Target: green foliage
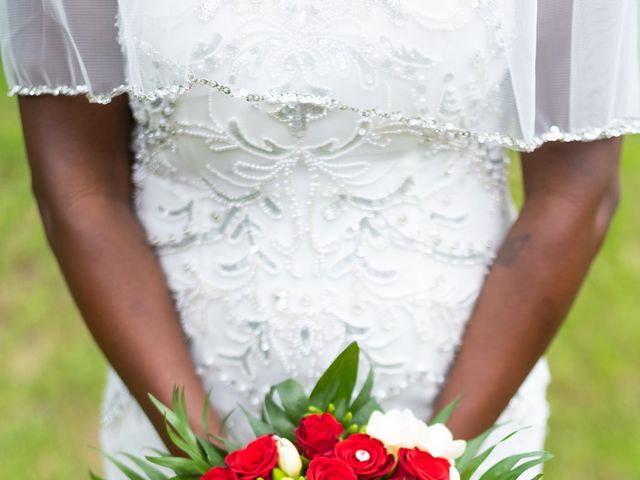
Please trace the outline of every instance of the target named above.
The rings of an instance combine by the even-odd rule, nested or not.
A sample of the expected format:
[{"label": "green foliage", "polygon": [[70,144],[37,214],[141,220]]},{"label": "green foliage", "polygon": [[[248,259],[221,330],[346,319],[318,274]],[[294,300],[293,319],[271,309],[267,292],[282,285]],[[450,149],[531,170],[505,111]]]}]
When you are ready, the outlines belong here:
[{"label": "green foliage", "polygon": [[[167,431],[171,441],[174,445],[187,455],[187,457],[177,457],[155,449],[156,456],[147,455],[144,460],[125,452],[120,453],[127,458],[143,472],[143,476],[112,455],[104,454],[129,480],[166,480],[170,479],[152,464],[164,467],[171,470],[180,478],[198,478],[212,467],[224,465],[224,457],[228,452],[215,445],[207,439],[199,437],[192,431],[188,420],[184,388],[180,389],[176,387],[173,391],[171,408],[167,407],[152,395],[148,395],[154,405],[163,415]],[[208,405],[208,399],[204,402],[203,415],[203,425],[206,429],[207,423],[204,414]],[[96,476],[90,472],[91,478]],[[172,479],[178,478],[173,475]]]},{"label": "green foliage", "polygon": [[303,387],[299,383],[292,379],[288,379],[274,386],[274,390],[278,393],[281,402],[287,414],[289,419],[292,423],[297,424],[306,412],[309,404],[309,401]]},{"label": "green foliage", "polygon": [[275,433],[274,428],[265,421],[254,416],[243,407],[242,410],[249,422],[253,432],[257,437],[271,433]]},{"label": "green foliage", "polygon": [[459,396],[458,398],[454,399],[451,403],[446,406],[432,419],[431,423],[446,423],[446,422],[458,404],[460,400]]},{"label": "green foliage", "polygon": [[[554,456],[544,451],[535,451],[533,452],[525,452],[507,457],[492,466],[481,476],[480,480],[516,480],[523,473],[547,461]],[[509,440],[523,429],[515,431],[507,435],[493,445],[491,445],[481,452],[477,453],[479,449],[488,437],[498,426],[494,426],[470,442],[465,453],[456,464],[461,476],[461,480],[470,480],[473,475],[477,472],[497,446]]]},{"label": "green foliage", "polygon": [[166,480],[169,478],[159,470],[148,463],[137,457],[128,453],[123,454],[136,465],[141,469],[148,478],[150,480]]},{"label": "green foliage", "polygon": [[326,371],[320,377],[312,391],[309,398],[309,404],[322,410],[326,410],[330,403],[337,404],[350,402],[356,380],[359,358],[359,349],[356,342],[352,342],[332,363]]},{"label": "green foliage", "polygon": [[374,380],[373,369],[369,370],[367,377],[356,397],[353,398],[357,377],[360,351],[356,342],[352,342],[334,360],[320,377],[308,397],[301,385],[290,379],[273,386],[265,396],[260,419],[243,409],[253,431],[258,436],[271,432],[294,441],[293,430],[303,416],[312,413],[330,412],[351,432],[356,431],[366,422],[373,410],[383,410],[378,403],[371,395]]},{"label": "green foliage", "polygon": [[476,456],[482,446],[485,442],[489,436],[498,426],[497,424],[475,438],[467,442],[466,448],[464,453],[456,462],[456,467],[461,471],[465,471],[468,467],[471,462]]},{"label": "green foliage", "polygon": [[285,437],[291,440],[294,440],[293,431],[296,425],[292,423],[289,416],[293,414],[285,412],[285,407],[280,407],[275,401],[273,397],[275,390],[272,386],[269,393],[265,396],[264,407],[267,417],[275,432],[278,436]]},{"label": "green foliage", "polygon": [[[260,419],[242,408],[256,436],[272,433],[295,441],[294,429],[303,416],[313,411],[331,411],[345,426],[348,432],[355,432],[359,428],[355,421],[364,423],[374,409],[382,409],[371,396],[374,378],[371,368],[361,389],[352,401],[357,378],[360,351],[357,344],[353,342],[338,356],[321,376],[308,397],[300,383],[290,379],[273,386],[265,396]],[[155,464],[172,470],[177,476],[171,478],[198,478],[213,466],[224,465],[224,455],[238,447],[219,437],[214,436],[229,447],[225,452],[207,439],[196,436],[189,425],[184,389],[174,388],[171,407],[165,405],[151,394],[150,399],[164,417],[168,435],[175,446],[185,453],[187,457],[177,457],[156,450],[157,456],[145,456],[146,461],[129,454],[123,454],[144,473],[145,478],[111,454],[106,456],[131,480],[168,480],[165,475],[150,464]],[[206,432],[208,399],[202,409],[202,424]]]},{"label": "green foliage", "polygon": [[554,457],[549,453],[536,451],[537,452],[528,452],[510,456],[503,459],[491,467],[481,476],[480,480],[517,480],[522,474]]},{"label": "green foliage", "polygon": [[[371,395],[374,379],[373,369],[370,369],[361,389],[354,399],[360,353],[357,343],[353,342],[341,352],[321,376],[308,397],[302,387],[294,380],[286,380],[272,387],[265,396],[260,419],[242,408],[256,436],[274,433],[295,442],[294,428],[305,415],[323,412],[332,413],[345,427],[347,435],[357,432],[368,419],[373,410],[383,410]],[[158,410],[163,414],[169,436],[174,445],[187,454],[188,458],[176,457],[160,451],[157,456],[145,456],[148,462],[168,468],[177,474],[173,478],[197,478],[215,465],[224,466],[223,452],[207,440],[197,437],[189,427],[184,390],[175,388],[173,392],[171,409],[149,395]],[[547,452],[528,452],[505,458],[487,470],[480,480],[517,480],[519,475],[551,458]],[[470,442],[464,455],[458,460],[457,467],[461,474],[461,480],[470,480],[497,445],[510,439],[516,432],[510,434],[481,452],[477,453],[489,435],[495,430],[495,426]],[[106,456],[131,480],[169,480],[164,474],[142,460],[124,453],[146,476],[145,478],[111,455]],[[457,399],[443,409],[435,418],[433,423],[444,423],[458,404]],[[206,429],[205,409],[203,409],[203,425]],[[91,478],[95,480],[95,475],[90,471]],[[205,400],[205,408],[209,405]]]}]

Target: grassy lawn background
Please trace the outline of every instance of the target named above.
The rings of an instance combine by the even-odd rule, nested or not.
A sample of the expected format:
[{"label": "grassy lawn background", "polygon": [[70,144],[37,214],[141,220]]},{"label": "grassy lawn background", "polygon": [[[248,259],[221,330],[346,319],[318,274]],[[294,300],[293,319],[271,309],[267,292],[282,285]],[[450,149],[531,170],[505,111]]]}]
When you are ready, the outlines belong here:
[{"label": "grassy lawn background", "polygon": [[[97,444],[99,406],[104,378],[105,361],[95,346],[71,301],[46,242],[30,192],[29,181],[15,101],[0,95],[0,414],[0,479],[43,480],[72,480],[85,478],[89,466],[99,470],[100,456],[88,447]],[[640,397],[640,243],[638,236],[640,229],[640,138],[629,138],[626,142],[623,165],[623,200],[602,253],[594,266],[568,321],[552,346],[549,356],[554,377],[550,392],[552,411],[548,447],[557,458],[547,466],[547,478],[553,480],[640,479],[640,416],[637,412]],[[514,170],[515,195],[520,198],[517,175]],[[0,78],[0,92],[6,90]]]}]

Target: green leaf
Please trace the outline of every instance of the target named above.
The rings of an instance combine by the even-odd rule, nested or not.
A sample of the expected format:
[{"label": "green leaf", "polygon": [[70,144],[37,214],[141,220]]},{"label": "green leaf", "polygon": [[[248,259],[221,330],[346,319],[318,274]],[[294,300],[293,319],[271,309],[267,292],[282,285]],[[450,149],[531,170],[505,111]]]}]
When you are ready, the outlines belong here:
[{"label": "green leaf", "polygon": [[197,465],[201,473],[206,472],[210,467],[204,452],[200,447],[197,437],[190,431],[195,442],[191,444],[191,440],[186,440],[181,436],[178,433],[172,425],[167,424],[166,428],[170,439],[174,445],[185,453],[193,460],[195,465]]},{"label": "green leaf", "polygon": [[349,399],[344,398],[340,398],[335,402],[333,414],[340,422],[343,418],[348,411],[349,403]]},{"label": "green leaf", "polygon": [[[539,465],[553,457],[546,452],[535,451],[533,452],[528,452],[510,456],[503,459],[494,465],[481,476],[479,480],[516,480],[521,474],[534,467]],[[516,463],[533,457],[534,459],[521,464],[516,467]]]},{"label": "green leaf", "polygon": [[[535,459],[517,466],[517,467],[512,470],[512,480],[517,480],[521,474],[532,468],[552,459],[553,455],[547,452],[537,452],[540,453],[540,458]],[[537,478],[543,476],[543,474],[539,474]]]},{"label": "green leaf", "polygon": [[430,424],[442,423],[443,425],[447,421],[451,414],[457,406],[460,400],[460,397],[457,397],[450,403],[446,406],[431,420]]},{"label": "green leaf", "polygon": [[243,412],[247,418],[252,429],[257,438],[258,437],[275,432],[272,426],[256,417],[253,415],[243,407],[242,408]]},{"label": "green leaf", "polygon": [[130,480],[145,480],[143,477],[126,465],[118,460],[113,456],[105,453],[105,456]]},{"label": "green leaf", "polygon": [[185,474],[181,474],[170,478],[169,480],[199,480],[201,477],[199,475]]},{"label": "green leaf", "polygon": [[[265,408],[263,407],[266,400],[264,401],[261,409],[260,416],[261,421],[268,424],[269,423],[269,419]],[[265,399],[268,395],[269,394],[265,395]]]},{"label": "green leaf", "polygon": [[224,457],[227,453],[222,451],[211,443],[210,441],[204,438],[198,437],[198,442],[200,446],[205,453],[208,462],[210,466],[224,466]]},{"label": "green leaf", "polygon": [[221,427],[223,430],[227,422],[230,418],[233,413],[235,412],[238,407],[237,406],[233,408],[221,419]]},{"label": "green leaf", "polygon": [[274,387],[272,387],[269,393],[265,398],[265,408],[269,417],[270,423],[278,435],[293,441],[295,438],[293,434],[293,430],[295,426],[289,419],[284,410],[275,403],[272,396],[275,391]]},{"label": "green leaf", "polygon": [[481,434],[469,441],[467,443],[465,450],[463,454],[460,458],[456,460],[456,467],[460,471],[464,471],[482,446],[491,433],[492,433],[501,425],[495,425],[490,428]]},{"label": "green leaf", "polygon": [[321,376],[311,392],[309,400],[309,404],[321,409],[326,409],[329,403],[337,403],[340,399],[344,399],[350,403],[356,380],[358,367],[359,348],[357,342],[352,342],[344,351],[340,353],[328,368]]},{"label": "green leaf", "polygon": [[210,402],[210,398],[209,396],[211,392],[211,388],[210,390],[206,392],[205,399],[203,403],[203,407],[201,413],[203,432],[207,432],[208,430],[208,421]]},{"label": "green leaf", "polygon": [[100,477],[93,473],[93,471],[89,470],[90,479],[93,480],[105,480],[101,477]]},{"label": "green leaf", "polygon": [[149,447],[147,449],[155,453],[156,453],[156,455],[163,457],[168,457],[172,456],[170,452],[160,450],[156,448]]},{"label": "green leaf", "polygon": [[215,434],[209,434],[207,435],[217,440],[224,445],[228,452],[231,452],[239,449],[240,447],[231,441],[230,441],[225,438]]},{"label": "green leaf", "polygon": [[172,469],[177,474],[182,474],[201,475],[202,473],[192,460],[183,457],[165,456],[154,457],[150,456],[144,456],[149,462]]},{"label": "green leaf", "polygon": [[168,477],[160,471],[143,460],[135,456],[128,453],[123,452],[121,453],[128,458],[140,468],[147,476],[151,480],[168,480]]},{"label": "green leaf", "polygon": [[180,388],[181,387],[174,386],[172,393],[172,410],[176,415],[182,422],[187,423],[186,415],[183,415],[183,409],[180,407],[185,404],[182,401],[184,394],[184,387]]},{"label": "green leaf", "polygon": [[198,438],[190,428],[187,415],[185,393],[184,388],[180,389],[174,386],[172,397],[172,409],[168,408],[152,395],[149,393],[149,397],[157,409],[163,414],[165,421],[167,433],[174,445],[188,455],[198,466],[202,474],[208,467],[208,462],[198,443]]},{"label": "green leaf", "polygon": [[356,398],[350,406],[349,411],[355,413],[362,408],[371,397],[372,388],[373,390],[374,378],[373,367],[370,367],[365,381],[361,389]]},{"label": "green leaf", "polygon": [[308,399],[305,390],[299,383],[292,379],[288,379],[274,386],[278,393],[281,403],[289,419],[295,424],[297,424],[307,411],[308,403]]},{"label": "green leaf", "polygon": [[171,425],[167,425],[167,432],[173,444],[185,453],[196,463],[203,472],[207,470],[209,466],[200,449],[197,441],[197,437],[195,437],[195,445],[191,444],[180,437]]},{"label": "green leaf", "polygon": [[363,425],[367,423],[373,411],[377,410],[382,411],[382,407],[380,406],[375,398],[371,397],[358,411],[353,411],[353,415],[352,422],[358,425]]},{"label": "green leaf", "polygon": [[151,394],[149,394],[149,397],[156,408],[162,413],[165,418],[165,422],[167,422],[176,429],[176,430],[184,439],[194,445],[196,442],[195,434],[191,430],[188,424],[188,420],[186,418],[186,408],[178,403],[176,403],[177,399],[177,392],[174,388],[174,407],[175,411],[167,407]]},{"label": "green leaf", "polygon": [[470,461],[464,470],[460,472],[461,476],[461,480],[470,480],[472,476],[491,453],[496,447],[521,431],[525,428],[514,431],[504,437],[499,441],[486,449],[481,453]]}]

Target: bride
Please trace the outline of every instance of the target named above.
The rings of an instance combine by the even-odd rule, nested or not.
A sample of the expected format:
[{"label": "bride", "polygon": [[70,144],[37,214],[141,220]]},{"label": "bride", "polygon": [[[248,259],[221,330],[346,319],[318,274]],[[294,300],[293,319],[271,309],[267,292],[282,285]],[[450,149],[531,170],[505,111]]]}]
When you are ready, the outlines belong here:
[{"label": "bride", "polygon": [[[348,342],[358,340],[378,378],[374,393],[385,408],[408,407],[425,420],[456,397],[463,399],[448,423],[456,436],[469,439],[498,421],[509,422],[494,435],[529,426],[495,452],[496,457],[543,447],[548,410],[545,395],[549,374],[543,354],[565,316],[605,236],[618,201],[618,164],[622,135],[640,132],[640,70],[638,58],[638,3],[631,0],[540,0],[528,3],[499,0],[325,0],[115,0],[96,3],[73,0],[0,0],[2,54],[7,80],[19,103],[35,195],[48,240],[88,327],[111,365],[104,394],[101,439],[104,450],[144,453],[167,442],[162,419],[147,399],[148,391],[168,403],[173,385],[185,385],[195,431],[205,396],[210,395],[209,423],[212,431],[241,442],[249,438],[248,426],[234,408],[239,404],[255,412],[268,386],[292,375],[307,387]],[[522,211],[516,212],[508,190],[508,149],[519,151],[525,195]],[[111,465],[105,465],[107,480],[121,479]]]}]

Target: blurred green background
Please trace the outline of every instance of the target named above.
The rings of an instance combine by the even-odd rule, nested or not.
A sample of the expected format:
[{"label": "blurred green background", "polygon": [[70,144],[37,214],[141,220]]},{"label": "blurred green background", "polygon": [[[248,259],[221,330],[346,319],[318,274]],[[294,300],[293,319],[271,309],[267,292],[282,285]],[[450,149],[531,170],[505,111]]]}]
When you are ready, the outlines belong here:
[{"label": "blurred green background", "polygon": [[[94,344],[71,301],[45,240],[31,193],[15,100],[1,96],[0,104],[0,479],[43,480],[85,479],[89,467],[100,470],[100,456],[89,447],[98,445],[99,409],[105,371],[105,360]],[[640,138],[627,138],[623,163],[623,198],[606,244],[591,273],[567,322],[552,346],[549,356],[554,377],[550,388],[551,416],[548,447],[557,457],[547,466],[547,478],[553,480],[640,479],[640,318],[640,161]],[[521,199],[517,171],[514,167],[513,182],[516,199]],[[0,92],[6,89],[0,77]]]}]

